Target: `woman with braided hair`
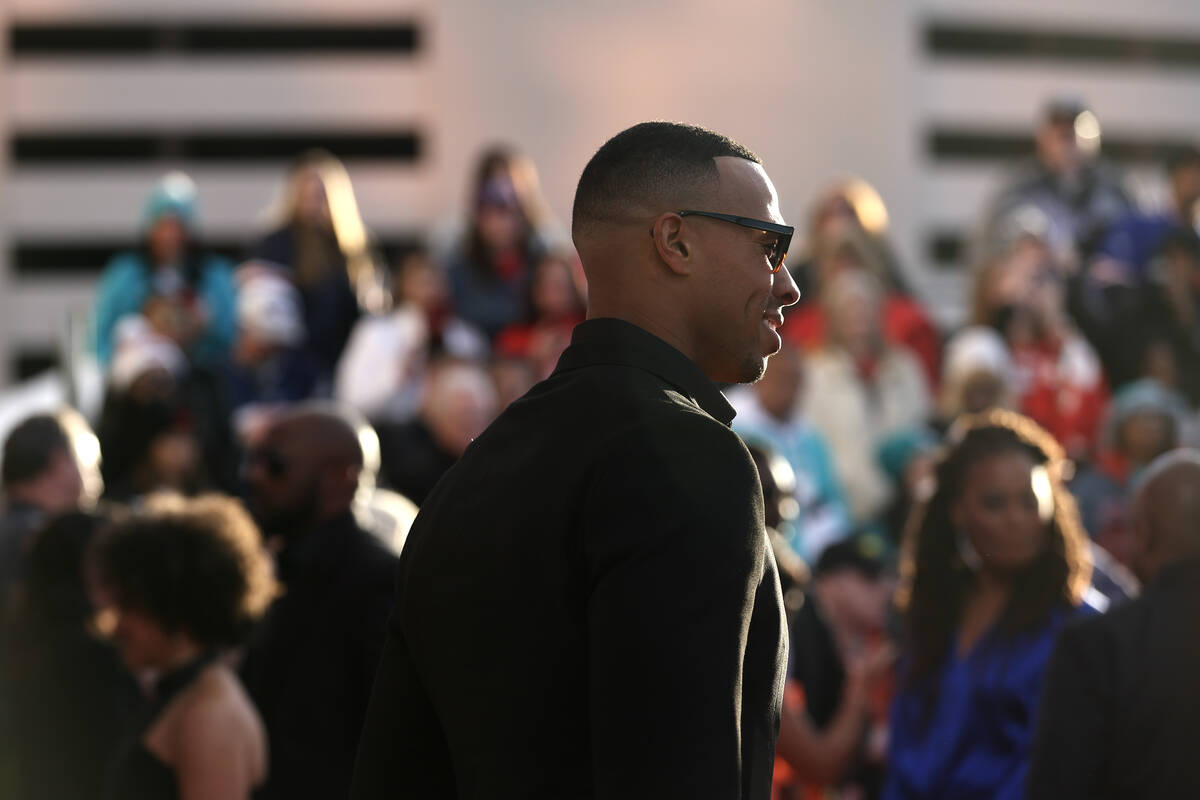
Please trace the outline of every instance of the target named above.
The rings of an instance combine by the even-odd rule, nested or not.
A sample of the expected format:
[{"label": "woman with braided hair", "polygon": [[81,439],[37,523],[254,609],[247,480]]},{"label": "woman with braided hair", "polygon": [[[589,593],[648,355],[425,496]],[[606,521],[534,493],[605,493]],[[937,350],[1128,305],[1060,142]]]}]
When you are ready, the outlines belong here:
[{"label": "woman with braided hair", "polygon": [[1088,546],[1075,503],[1063,484],[1068,465],[1061,447],[1031,420],[1013,412],[994,410],[962,418],[949,433],[949,446],[937,469],[935,491],[911,519],[901,567],[900,603],[906,622],[900,689],[893,705],[886,798],[1013,798],[1022,796],[1042,678],[1057,632],[1067,620],[1086,611],[1082,603],[1091,572]]}]

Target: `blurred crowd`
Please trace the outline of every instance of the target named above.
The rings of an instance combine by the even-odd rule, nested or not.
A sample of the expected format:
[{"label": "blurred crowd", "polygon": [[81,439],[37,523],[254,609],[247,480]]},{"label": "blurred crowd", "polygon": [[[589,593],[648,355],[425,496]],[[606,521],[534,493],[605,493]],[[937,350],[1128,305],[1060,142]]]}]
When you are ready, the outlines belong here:
[{"label": "blurred crowd", "polygon": [[[92,306],[91,348],[107,379],[103,409],[93,425],[71,410],[30,418],[8,435],[3,454],[4,513],[0,520],[0,781],[0,794],[19,798],[166,797],[170,785],[191,786],[189,797],[344,797],[392,596],[392,572],[409,525],[432,486],[501,410],[550,373],[586,310],[586,287],[578,260],[546,210],[532,162],[518,152],[498,147],[483,154],[473,175],[462,230],[384,254],[363,222],[346,168],[329,152],[306,153],[292,166],[272,224],[237,265],[208,251],[197,233],[198,189],[184,173],[165,175],[140,212],[141,245],[106,266]],[[982,215],[968,248],[967,325],[940,331],[889,241],[884,199],[858,178],[833,183],[813,199],[802,244],[785,262],[803,293],[781,330],[785,344],[759,383],[726,390],[762,478],[767,524],[783,579],[792,645],[775,779],[779,798],[964,796],[969,785],[991,787],[993,797],[1022,797],[1033,746],[1043,678],[1058,631],[1073,618],[1134,602],[1148,570],[1135,497],[1146,468],[1162,455],[1197,443],[1200,402],[1200,149],[1176,152],[1162,166],[1170,200],[1165,208],[1140,208],[1100,151],[1098,120],[1080,101],[1054,99],[1040,113],[1031,160],[1013,168]]]}]

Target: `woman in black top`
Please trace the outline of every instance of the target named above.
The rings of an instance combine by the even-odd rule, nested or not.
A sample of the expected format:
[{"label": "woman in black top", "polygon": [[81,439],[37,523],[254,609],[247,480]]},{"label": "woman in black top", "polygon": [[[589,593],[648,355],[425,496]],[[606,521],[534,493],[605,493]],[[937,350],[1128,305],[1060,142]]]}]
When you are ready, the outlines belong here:
[{"label": "woman in black top", "polygon": [[266,607],[275,591],[270,565],[256,529],[246,512],[232,500],[211,496],[192,501],[157,498],[147,503],[147,510],[107,531],[98,548],[99,580],[116,613],[114,636],[126,664],[135,671],[151,670],[159,675],[154,684],[150,721],[116,761],[108,783],[108,797],[117,800],[155,800],[180,797],[189,800],[237,800],[248,797],[266,776],[266,738],[261,721],[233,672],[222,660],[222,650],[239,642]]}]

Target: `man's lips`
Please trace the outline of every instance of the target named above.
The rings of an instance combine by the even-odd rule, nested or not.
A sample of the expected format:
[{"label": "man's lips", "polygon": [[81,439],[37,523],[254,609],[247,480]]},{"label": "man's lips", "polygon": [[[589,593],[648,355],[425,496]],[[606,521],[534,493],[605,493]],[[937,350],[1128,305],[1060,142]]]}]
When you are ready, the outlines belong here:
[{"label": "man's lips", "polygon": [[764,321],[772,330],[776,330],[782,326],[784,321],[781,313],[775,312],[764,314]]}]

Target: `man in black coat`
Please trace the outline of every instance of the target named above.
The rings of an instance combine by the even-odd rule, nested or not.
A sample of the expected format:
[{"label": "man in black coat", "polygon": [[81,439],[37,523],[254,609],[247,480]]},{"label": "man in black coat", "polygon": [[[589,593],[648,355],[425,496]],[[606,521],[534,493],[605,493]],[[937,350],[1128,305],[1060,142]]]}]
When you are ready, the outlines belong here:
[{"label": "man in black coat", "polygon": [[713,382],[755,381],[781,343],[775,329],[799,295],[782,262],[792,230],[782,224],[775,191],[756,156],[727,138],[693,126],[648,122],[623,132],[603,146],[584,169],[575,198],[573,233],[589,282],[589,320],[579,325],[554,374],[512,405],[465,453],[427,499],[402,553],[397,600],[356,767],[353,798],[768,798],[782,694],[786,639],[777,571],[765,533],[759,476],[745,447],[729,427],[734,412]]},{"label": "man in black coat", "polygon": [[327,800],[348,796],[355,755],[392,604],[397,560],[392,552],[358,526],[350,510],[363,466],[363,453],[352,424],[331,410],[314,407],[298,410],[272,426],[259,447],[250,454],[247,473],[250,504],[265,532],[278,545],[278,576],[284,588],[248,647],[241,677],[265,722],[270,746],[268,780],[256,797]]},{"label": "man in black coat", "polygon": [[1102,616],[1087,618],[1062,632],[1046,677],[1028,784],[1030,800],[1200,798],[1200,760],[1196,757],[1200,735],[1200,451],[1182,450],[1165,455],[1151,465],[1132,505],[1137,571],[1146,583],[1142,596]]}]

